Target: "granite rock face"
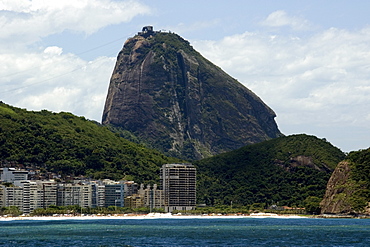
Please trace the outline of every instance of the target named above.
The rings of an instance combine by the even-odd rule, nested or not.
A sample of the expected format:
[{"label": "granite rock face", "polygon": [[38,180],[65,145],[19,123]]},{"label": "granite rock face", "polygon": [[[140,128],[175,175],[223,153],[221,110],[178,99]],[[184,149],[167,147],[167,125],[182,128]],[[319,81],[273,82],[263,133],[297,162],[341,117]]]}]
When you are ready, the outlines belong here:
[{"label": "granite rock face", "polygon": [[359,214],[366,215],[370,215],[370,178],[369,149],[352,152],[347,155],[347,159],[339,163],[329,179],[324,197],[320,204],[322,214],[351,214],[355,215]]},{"label": "granite rock face", "polygon": [[337,166],[330,178],[328,182],[325,194],[323,199],[320,205],[322,214],[339,214],[348,213],[352,212],[352,209],[348,199],[353,192],[351,186],[347,186],[348,181],[350,176],[350,171],[351,169],[348,161],[341,161]]},{"label": "granite rock face", "polygon": [[199,159],[239,148],[246,145],[256,143],[280,136],[281,134],[274,119],[276,115],[258,96],[203,57],[191,47],[189,43],[176,34],[153,32],[149,35],[139,34],[127,40],[119,54],[110,82],[102,119],[103,124],[122,128],[145,142],[150,146],[170,155],[186,159]]}]

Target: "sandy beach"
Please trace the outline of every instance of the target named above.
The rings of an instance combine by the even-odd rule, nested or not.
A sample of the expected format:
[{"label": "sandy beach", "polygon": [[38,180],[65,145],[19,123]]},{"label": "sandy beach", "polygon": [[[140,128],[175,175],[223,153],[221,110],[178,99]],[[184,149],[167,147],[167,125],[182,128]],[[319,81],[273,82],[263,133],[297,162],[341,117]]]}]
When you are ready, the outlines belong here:
[{"label": "sandy beach", "polygon": [[47,220],[45,221],[54,220],[90,220],[113,219],[167,219],[165,218],[172,219],[208,219],[217,218],[221,219],[240,218],[282,218],[286,219],[301,218],[308,218],[304,216],[292,215],[288,215],[266,214],[262,213],[246,215],[176,215],[166,214],[152,213],[145,215],[109,215],[105,216],[95,215],[71,216],[72,215],[46,216],[29,216],[7,217],[0,217],[0,221],[30,220]]}]

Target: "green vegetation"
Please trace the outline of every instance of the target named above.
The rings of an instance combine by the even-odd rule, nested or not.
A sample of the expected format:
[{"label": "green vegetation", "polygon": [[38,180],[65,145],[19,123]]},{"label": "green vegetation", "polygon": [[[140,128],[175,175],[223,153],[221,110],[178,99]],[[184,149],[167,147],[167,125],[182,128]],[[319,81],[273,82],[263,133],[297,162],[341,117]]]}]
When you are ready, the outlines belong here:
[{"label": "green vegetation", "polygon": [[178,162],[177,159],[167,157],[157,151],[148,149],[142,146],[128,141],[95,122],[87,120],[83,117],[78,117],[66,112],[54,113],[44,110],[38,112],[28,111],[0,103],[0,160],[25,164],[35,164],[48,171],[63,175],[86,175],[97,179],[108,178],[119,180],[129,175],[137,182],[158,183],[159,168],[165,163]]},{"label": "green vegetation", "polygon": [[0,215],[5,215],[13,217],[16,217],[20,215],[21,213],[21,211],[17,208],[19,207],[14,206],[10,206],[8,207],[4,207],[0,209]]},{"label": "green vegetation", "polygon": [[[303,134],[277,138],[257,144],[246,146],[237,150],[194,162],[198,170],[198,203],[216,206],[224,205],[236,208],[248,206],[248,209],[261,207],[265,209],[272,205],[285,206],[307,207],[307,211],[314,213],[318,211],[318,198],[322,198],[329,178],[337,163],[345,158],[344,154],[325,140]],[[24,164],[34,164],[46,171],[50,171],[63,175],[84,175],[99,179],[104,178],[111,178],[117,180],[128,178],[132,179],[139,183],[159,183],[159,167],[165,163],[182,162],[174,158],[169,158],[158,152],[130,142],[97,123],[64,112],[60,113],[53,113],[45,110],[38,112],[32,112],[0,103],[0,160]],[[352,179],[361,190],[352,197],[354,204],[361,208],[369,199],[369,150],[358,152],[351,152],[348,157],[353,163]]]},{"label": "green vegetation", "polygon": [[93,214],[98,215],[103,215],[126,214],[146,214],[152,212],[164,213],[164,210],[160,208],[155,208],[151,210],[146,207],[137,208],[117,207],[113,206],[105,207],[87,208],[83,208],[78,205],[66,206],[56,206],[52,205],[46,208],[38,208],[33,211],[31,215],[34,216],[42,216],[65,215],[82,215],[80,214],[91,215]]},{"label": "green vegetation", "polygon": [[249,205],[256,203],[264,203],[268,205],[281,205],[303,207],[307,204],[315,205],[314,197],[322,198],[324,194],[328,180],[337,163],[345,158],[344,153],[326,141],[316,137],[303,134],[277,138],[257,144],[246,146],[237,150],[198,161],[194,163],[198,170],[198,202],[210,205],[228,205],[232,203],[236,206]]},{"label": "green vegetation", "polygon": [[217,206],[213,207],[200,207],[193,210],[174,210],[171,214],[194,215],[248,215],[252,213],[272,213],[281,215],[298,214],[307,214],[306,210],[302,209],[275,210],[269,209],[264,209],[264,204],[260,205],[256,203],[256,204],[251,205],[234,207],[222,205]]},{"label": "green vegetation", "polygon": [[363,150],[358,151],[349,153],[347,158],[350,162],[350,166],[351,172],[349,180],[346,184],[347,187],[350,187],[351,194],[347,195],[346,199],[349,204],[354,211],[360,213],[364,212],[365,208],[370,201],[370,147],[369,149]]}]

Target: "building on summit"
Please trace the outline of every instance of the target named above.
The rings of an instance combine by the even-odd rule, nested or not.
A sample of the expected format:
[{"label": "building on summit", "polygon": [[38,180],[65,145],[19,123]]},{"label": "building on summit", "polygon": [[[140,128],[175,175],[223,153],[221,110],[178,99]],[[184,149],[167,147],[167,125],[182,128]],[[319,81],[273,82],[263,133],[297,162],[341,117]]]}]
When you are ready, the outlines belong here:
[{"label": "building on summit", "polygon": [[154,31],[153,26],[145,26],[143,27],[141,32],[138,32],[138,35],[142,36],[146,38],[150,36],[150,35],[154,35],[158,33],[160,33],[160,31]]}]

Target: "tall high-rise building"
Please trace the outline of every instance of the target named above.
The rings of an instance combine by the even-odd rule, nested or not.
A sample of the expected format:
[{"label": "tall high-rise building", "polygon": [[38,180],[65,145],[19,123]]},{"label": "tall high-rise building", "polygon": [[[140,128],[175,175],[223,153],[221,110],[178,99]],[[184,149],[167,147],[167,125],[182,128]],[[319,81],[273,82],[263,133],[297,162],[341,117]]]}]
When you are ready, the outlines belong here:
[{"label": "tall high-rise building", "polygon": [[196,204],[196,168],[191,164],[164,164],[161,169],[160,175],[162,188],[164,197],[164,207],[166,212],[171,212],[174,210],[190,210],[195,208]]}]

